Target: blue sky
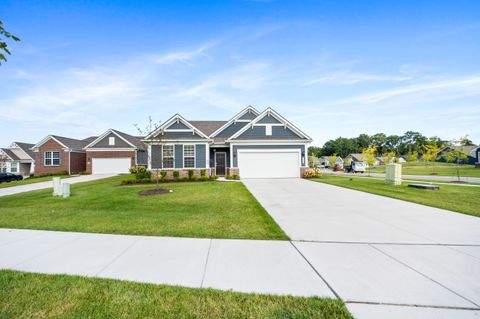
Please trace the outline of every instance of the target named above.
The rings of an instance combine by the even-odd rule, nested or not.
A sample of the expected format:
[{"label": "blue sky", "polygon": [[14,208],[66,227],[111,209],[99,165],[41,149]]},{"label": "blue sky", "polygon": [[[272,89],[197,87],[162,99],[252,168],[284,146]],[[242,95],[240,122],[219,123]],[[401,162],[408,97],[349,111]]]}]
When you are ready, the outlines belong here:
[{"label": "blue sky", "polygon": [[7,146],[14,140],[35,143],[49,134],[81,138],[99,134],[112,127],[135,135],[134,123],[145,125],[150,114],[157,121],[165,120],[176,112],[189,119],[226,120],[249,104],[260,110],[271,106],[313,137],[315,146],[338,136],[352,137],[362,133],[402,134],[408,130],[419,131],[426,135],[454,139],[467,134],[476,144],[480,142],[480,1],[205,1],[40,1],[2,0],[0,15],[7,29],[22,39],[20,43],[11,45],[13,55],[0,68],[0,146]]}]

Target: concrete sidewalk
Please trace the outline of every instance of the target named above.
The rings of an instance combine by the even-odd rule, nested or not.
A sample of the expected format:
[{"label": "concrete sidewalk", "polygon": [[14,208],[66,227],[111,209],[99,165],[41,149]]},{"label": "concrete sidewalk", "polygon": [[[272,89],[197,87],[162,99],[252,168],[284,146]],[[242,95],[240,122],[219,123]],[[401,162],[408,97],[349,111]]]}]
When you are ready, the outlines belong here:
[{"label": "concrete sidewalk", "polygon": [[[4,188],[0,188],[0,197],[10,195],[26,192],[37,190],[52,188],[53,186],[52,181],[45,181],[47,182],[42,182],[22,185],[18,186],[13,186]],[[97,180],[110,177],[115,176],[115,174],[109,174],[107,175],[81,175],[77,177],[73,177],[66,179],[65,178],[65,182],[72,184]]]},{"label": "concrete sidewalk", "polygon": [[203,239],[115,235],[25,230],[0,229],[0,268],[41,273],[79,275],[159,284],[178,285],[197,288],[207,287],[241,292],[304,296],[338,297],[345,302],[356,318],[478,318],[480,314],[480,246],[438,246],[412,245],[407,249],[402,245],[384,245],[274,241]]}]

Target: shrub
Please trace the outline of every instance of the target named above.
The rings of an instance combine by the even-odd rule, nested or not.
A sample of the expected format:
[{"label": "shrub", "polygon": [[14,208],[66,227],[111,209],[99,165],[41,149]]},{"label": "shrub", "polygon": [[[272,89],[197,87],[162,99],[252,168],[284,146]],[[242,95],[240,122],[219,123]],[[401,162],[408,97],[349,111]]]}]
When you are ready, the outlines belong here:
[{"label": "shrub", "polygon": [[131,174],[134,174],[136,179],[138,180],[142,180],[148,178],[152,177],[151,176],[150,172],[144,167],[142,166],[138,166],[140,167],[131,167],[129,170]]},{"label": "shrub", "polygon": [[233,179],[232,175],[227,175],[224,177],[228,180],[229,180]]},{"label": "shrub", "polygon": [[185,176],[182,178],[184,182],[185,182],[189,181],[189,177],[187,176]]},{"label": "shrub", "polygon": [[193,179],[194,174],[194,170],[190,169],[189,171],[188,169],[188,179],[191,180]]},{"label": "shrub", "polygon": [[180,172],[176,170],[174,171],[173,172],[173,177],[178,179],[180,175]]},{"label": "shrub", "polygon": [[128,185],[136,183],[136,180],[132,179],[123,179],[121,182],[122,185]]},{"label": "shrub", "polygon": [[206,176],[206,169],[201,169],[200,172],[200,176],[202,177]]},{"label": "shrub", "polygon": [[240,176],[238,174],[234,174],[232,177],[233,180],[240,180]]},{"label": "shrub", "polygon": [[161,177],[161,182],[165,183],[168,182],[168,178],[166,175]]},{"label": "shrub", "polygon": [[209,177],[211,178],[210,179],[215,181],[216,179],[217,181],[218,177],[217,175],[213,175]]},{"label": "shrub", "polygon": [[136,183],[152,183],[152,182],[151,178],[144,178],[136,181],[138,182]]},{"label": "shrub", "polygon": [[198,177],[196,176],[192,176],[191,179],[191,181],[197,181]]},{"label": "shrub", "polygon": [[160,174],[162,180],[165,178],[167,178],[167,172],[165,171],[161,171]]},{"label": "shrub", "polygon": [[68,172],[66,171],[60,171],[62,172],[45,173],[41,174],[37,176],[33,176],[33,178],[45,177],[52,176],[57,176],[68,175]]},{"label": "shrub", "polygon": [[206,176],[201,176],[200,179],[202,181],[207,181],[210,179]]},{"label": "shrub", "polygon": [[309,168],[304,172],[303,177],[308,179],[309,178],[317,178],[321,176],[321,171],[319,169],[315,169]]}]

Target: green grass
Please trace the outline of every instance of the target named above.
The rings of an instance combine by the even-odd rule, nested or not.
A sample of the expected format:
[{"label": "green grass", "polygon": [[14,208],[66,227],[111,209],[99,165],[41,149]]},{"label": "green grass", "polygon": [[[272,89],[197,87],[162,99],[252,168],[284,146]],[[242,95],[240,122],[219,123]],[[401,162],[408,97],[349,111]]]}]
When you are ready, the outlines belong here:
[{"label": "green grass", "polygon": [[[24,179],[20,181],[13,181],[9,183],[4,183],[0,184],[0,188],[4,188],[29,184],[37,183],[42,182],[48,181],[52,181],[53,176],[44,176],[46,177],[28,178]],[[65,175],[61,175],[57,177],[64,178],[68,178],[72,176]]]},{"label": "green grass", "polygon": [[[432,163],[427,163],[414,162],[410,163],[402,163],[402,174],[407,175],[424,175],[453,176],[457,176],[456,165],[449,163],[442,163],[438,162]],[[480,177],[480,168],[477,168],[473,165],[460,165],[460,177]],[[371,169],[371,173],[385,173],[385,165],[381,165]]]},{"label": "green grass", "polygon": [[315,181],[371,193],[435,207],[449,210],[469,215],[480,217],[480,211],[478,201],[480,197],[480,187],[475,187],[440,185],[440,191],[423,190],[407,187],[408,182],[398,186],[386,185],[383,180],[365,177],[358,177],[325,175],[320,178],[313,180]]},{"label": "green grass", "polygon": [[0,318],[7,318],[321,318],[353,318],[340,300],[313,297],[308,298],[285,296],[274,296],[226,292],[210,289],[195,289],[112,280],[60,275],[45,275],[1,270],[0,275]]},{"label": "green grass", "polygon": [[270,239],[289,239],[286,235],[250,193],[242,183],[226,182],[167,183],[160,186],[172,189],[173,193],[154,196],[138,196],[139,191],[155,188],[155,185],[138,185],[120,186],[120,182],[124,175],[111,178],[71,185],[72,196],[66,199],[53,197],[50,189],[37,191],[2,197],[0,208],[0,227],[104,233],[209,238]]}]

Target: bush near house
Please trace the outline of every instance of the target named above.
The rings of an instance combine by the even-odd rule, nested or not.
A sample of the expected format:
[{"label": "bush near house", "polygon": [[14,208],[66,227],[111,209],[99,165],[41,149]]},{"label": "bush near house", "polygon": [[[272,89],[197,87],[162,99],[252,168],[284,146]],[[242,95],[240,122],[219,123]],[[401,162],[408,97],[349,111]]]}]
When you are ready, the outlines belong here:
[{"label": "bush near house", "polygon": [[303,178],[309,179],[310,178],[317,178],[321,176],[321,172],[320,169],[314,168],[309,168],[307,169],[306,169],[303,175]]}]

